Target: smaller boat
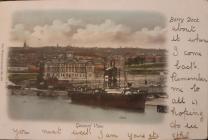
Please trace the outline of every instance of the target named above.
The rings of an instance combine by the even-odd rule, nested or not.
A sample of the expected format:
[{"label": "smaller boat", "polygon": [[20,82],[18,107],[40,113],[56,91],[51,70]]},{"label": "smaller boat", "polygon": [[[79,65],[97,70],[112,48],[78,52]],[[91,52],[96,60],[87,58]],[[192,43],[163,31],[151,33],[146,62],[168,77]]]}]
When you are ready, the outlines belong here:
[{"label": "smaller boat", "polygon": [[37,94],[36,95],[40,97],[58,97],[58,95],[55,91],[51,90],[37,90]]},{"label": "smaller boat", "polygon": [[168,111],[168,107],[165,105],[157,105],[157,112],[162,113],[167,113]]}]

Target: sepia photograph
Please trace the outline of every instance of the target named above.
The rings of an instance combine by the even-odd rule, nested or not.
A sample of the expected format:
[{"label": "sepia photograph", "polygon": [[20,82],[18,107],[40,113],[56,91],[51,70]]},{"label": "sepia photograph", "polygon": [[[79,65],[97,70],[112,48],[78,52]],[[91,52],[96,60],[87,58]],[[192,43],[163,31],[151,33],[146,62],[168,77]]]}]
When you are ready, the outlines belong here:
[{"label": "sepia photograph", "polygon": [[87,10],[73,10],[69,9],[57,10],[40,10],[20,10],[15,12],[12,16],[12,23],[10,35],[11,47],[9,45],[7,65],[7,83],[8,105],[8,113],[10,118],[16,120],[32,120],[51,121],[55,120],[66,121],[92,121],[130,123],[160,123],[168,111],[167,101],[169,96],[166,91],[167,83],[167,65],[166,26],[166,18],[160,13],[152,11],[133,11]]}]

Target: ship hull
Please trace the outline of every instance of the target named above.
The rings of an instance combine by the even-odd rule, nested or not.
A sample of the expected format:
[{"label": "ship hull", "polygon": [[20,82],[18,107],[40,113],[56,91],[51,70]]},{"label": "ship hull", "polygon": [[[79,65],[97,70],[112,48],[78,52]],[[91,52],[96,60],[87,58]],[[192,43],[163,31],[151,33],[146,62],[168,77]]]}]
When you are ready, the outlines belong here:
[{"label": "ship hull", "polygon": [[104,107],[110,107],[123,109],[132,110],[142,111],[142,113],[145,109],[145,96],[141,94],[124,95],[122,94],[115,94],[109,93],[111,94],[103,93],[97,93],[89,94],[77,92],[75,92],[71,94],[71,99],[72,103],[82,104],[89,105]]}]

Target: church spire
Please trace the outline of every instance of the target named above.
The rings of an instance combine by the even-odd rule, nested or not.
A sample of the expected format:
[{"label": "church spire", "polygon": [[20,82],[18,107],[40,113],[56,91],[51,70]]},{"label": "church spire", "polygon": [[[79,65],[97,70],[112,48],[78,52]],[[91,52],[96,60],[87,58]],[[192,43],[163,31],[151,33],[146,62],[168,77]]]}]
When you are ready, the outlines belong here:
[{"label": "church spire", "polygon": [[23,48],[27,48],[28,47],[26,41],[24,41]]}]

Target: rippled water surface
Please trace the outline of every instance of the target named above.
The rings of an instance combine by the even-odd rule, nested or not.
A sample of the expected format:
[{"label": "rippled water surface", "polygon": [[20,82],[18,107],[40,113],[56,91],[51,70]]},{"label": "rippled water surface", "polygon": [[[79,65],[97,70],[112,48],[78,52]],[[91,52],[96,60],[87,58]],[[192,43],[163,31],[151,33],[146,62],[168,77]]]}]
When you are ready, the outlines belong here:
[{"label": "rippled water surface", "polygon": [[134,112],[125,110],[108,108],[109,109],[98,107],[97,107],[82,105],[72,104],[70,98],[46,98],[34,96],[9,96],[9,109],[8,107],[9,114],[12,119],[25,120],[58,121],[98,121],[111,122],[115,122],[142,123],[158,123],[162,121],[165,114],[163,113],[158,113],[156,110],[156,106],[148,106],[146,105],[144,113],[138,112]]}]

